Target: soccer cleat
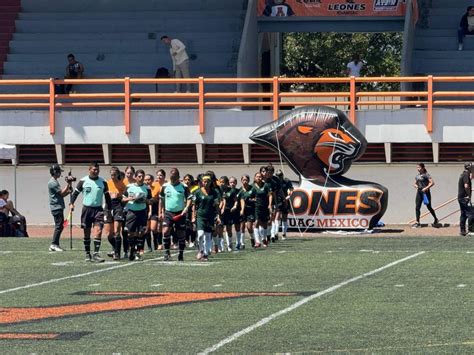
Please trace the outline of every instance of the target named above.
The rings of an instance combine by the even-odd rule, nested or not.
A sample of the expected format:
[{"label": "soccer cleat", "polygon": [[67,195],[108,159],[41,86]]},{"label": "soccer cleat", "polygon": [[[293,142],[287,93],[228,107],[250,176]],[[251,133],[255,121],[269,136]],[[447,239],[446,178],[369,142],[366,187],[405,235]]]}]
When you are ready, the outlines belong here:
[{"label": "soccer cleat", "polygon": [[259,243],[255,243],[254,248],[260,248],[261,246],[261,244]]},{"label": "soccer cleat", "polygon": [[236,250],[240,250],[241,248],[241,244],[239,243],[237,243],[236,248]]},{"label": "soccer cleat", "polygon": [[85,261],[88,262],[92,262],[92,257],[90,253],[86,253],[86,256]]},{"label": "soccer cleat", "polygon": [[171,261],[171,254],[170,256],[169,252],[165,252],[165,254],[163,258],[164,261]]},{"label": "soccer cleat", "polygon": [[421,228],[421,224],[417,222],[417,223],[414,224],[410,227],[415,228]]},{"label": "soccer cleat", "polygon": [[286,240],[287,238],[286,239],[286,234],[282,234],[282,240]]},{"label": "soccer cleat", "polygon": [[469,234],[465,231],[462,231],[458,234],[461,236],[466,236]]},{"label": "soccer cleat", "polygon": [[95,252],[94,252],[92,256],[92,257],[91,261],[97,263],[101,263],[106,261],[104,259],[100,257],[99,253]]},{"label": "soccer cleat", "polygon": [[458,51],[462,51],[463,49],[463,45],[464,44],[460,43],[458,45]]},{"label": "soccer cleat", "polygon": [[113,257],[113,260],[116,261],[120,260],[120,254],[119,253],[115,253]]},{"label": "soccer cleat", "polygon": [[191,242],[190,242],[188,246],[190,248],[191,248],[195,247],[195,243]]},{"label": "soccer cleat", "polygon": [[163,250],[163,245],[161,244],[159,245],[158,246],[157,250]]},{"label": "soccer cleat", "polygon": [[136,253],[134,259],[134,261],[143,261],[143,257],[140,253]]},{"label": "soccer cleat", "polygon": [[62,252],[65,250],[63,249],[58,245],[52,244],[51,244],[49,248],[49,251],[52,252],[56,251],[58,252]]},{"label": "soccer cleat", "polygon": [[200,260],[204,262],[210,261],[209,260],[207,255],[203,255],[203,256]]},{"label": "soccer cleat", "polygon": [[473,237],[474,235],[474,231],[470,231],[472,232],[468,232],[467,235],[468,236]]},{"label": "soccer cleat", "polygon": [[109,251],[111,252],[107,252],[107,256],[112,258],[113,256],[114,258],[115,252],[113,251]]},{"label": "soccer cleat", "polygon": [[271,240],[272,243],[275,243],[276,242],[276,238],[274,237],[272,237]]},{"label": "soccer cleat", "polygon": [[129,253],[128,252],[124,252],[123,257],[125,259],[129,258]]},{"label": "soccer cleat", "polygon": [[178,257],[178,261],[182,262],[184,261],[184,257],[183,252],[179,252]]},{"label": "soccer cleat", "polygon": [[217,254],[219,251],[219,249],[217,245],[216,246],[215,244],[214,249],[215,254]]},{"label": "soccer cleat", "polygon": [[228,252],[232,252],[233,251],[232,244],[230,244],[227,246],[227,250]]},{"label": "soccer cleat", "polygon": [[129,255],[129,261],[131,261],[135,260],[135,256],[136,254],[134,249],[131,249]]},{"label": "soccer cleat", "polygon": [[201,260],[203,256],[203,252],[202,254],[201,251],[199,251],[196,256],[197,261],[198,260]]},{"label": "soccer cleat", "polygon": [[279,239],[279,237],[277,233],[275,236],[275,241],[278,241]]}]

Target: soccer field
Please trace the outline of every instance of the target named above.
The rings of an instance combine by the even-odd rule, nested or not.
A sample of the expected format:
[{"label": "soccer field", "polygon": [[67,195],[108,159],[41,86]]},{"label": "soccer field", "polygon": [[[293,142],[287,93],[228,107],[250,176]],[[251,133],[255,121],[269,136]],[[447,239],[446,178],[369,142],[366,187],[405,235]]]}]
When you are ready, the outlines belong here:
[{"label": "soccer field", "polygon": [[[456,237],[378,238],[353,236],[340,238],[293,238],[273,244],[269,248],[217,254],[207,263],[195,261],[195,251],[187,251],[184,263],[162,261],[162,253],[147,253],[143,262],[108,262],[101,264],[85,263],[81,240],[74,240],[74,250],[61,253],[48,253],[49,239],[0,239],[0,306],[0,345],[3,353],[211,353],[296,353],[300,352],[391,353],[474,353],[474,239]],[[104,242],[103,255],[108,246]]]}]

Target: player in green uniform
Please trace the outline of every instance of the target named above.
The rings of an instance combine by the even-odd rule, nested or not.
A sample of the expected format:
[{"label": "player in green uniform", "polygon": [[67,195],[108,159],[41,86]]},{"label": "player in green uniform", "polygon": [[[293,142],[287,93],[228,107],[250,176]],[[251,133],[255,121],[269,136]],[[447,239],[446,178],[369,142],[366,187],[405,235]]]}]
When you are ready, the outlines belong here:
[{"label": "player in green uniform", "polygon": [[254,183],[251,190],[249,198],[255,198],[255,217],[256,221],[254,229],[255,241],[255,247],[258,248],[261,246],[261,240],[264,244],[266,246],[267,237],[266,230],[268,226],[268,222],[273,199],[271,190],[268,184],[264,183],[262,173],[256,173],[254,179]]},{"label": "player in green uniform", "polygon": [[[223,176],[219,179],[221,192],[223,200],[223,205],[221,209],[221,220],[222,224],[219,226],[218,231],[219,241],[221,245],[223,244],[223,235],[226,241],[228,251],[232,251],[232,227],[234,223],[234,218],[236,209],[239,205],[237,197],[238,191],[235,186],[231,188],[229,179],[227,176]],[[223,246],[221,246],[220,246],[219,250],[223,250]]]},{"label": "player in green uniform", "polygon": [[192,197],[193,201],[193,213],[192,220],[196,222],[197,238],[199,249],[197,258],[206,262],[212,248],[212,235],[216,219],[219,219],[218,214],[220,202],[220,195],[217,190],[213,185],[211,176],[207,175],[201,176],[201,187],[195,191]]},{"label": "player in green uniform", "polygon": [[280,192],[277,196],[277,208],[276,219],[275,217],[277,227],[276,232],[276,237],[278,237],[278,230],[281,222],[282,228],[282,239],[285,240],[286,238],[288,227],[288,215],[290,208],[290,198],[293,191],[294,190],[292,182],[287,178],[286,178],[281,170],[277,170],[276,175],[280,180],[281,184],[281,188]]},{"label": "player in green uniform", "polygon": [[[252,186],[250,184],[250,177],[247,175],[243,175],[241,178],[242,187],[241,188],[238,197],[240,202],[241,226],[241,234],[240,249],[245,249],[244,239],[245,241],[245,231],[247,228],[250,238],[252,247],[255,246],[254,232],[255,212],[255,202],[253,198],[250,198],[250,191],[252,190]],[[239,249],[239,241],[236,248]]]},{"label": "player in green uniform", "polygon": [[236,250],[240,250],[242,245],[244,244],[243,240],[243,236],[241,230],[241,213],[240,193],[241,189],[237,187],[237,179],[233,176],[229,178],[229,186],[236,191],[235,200],[236,198],[236,204],[235,211],[231,209],[233,225],[236,233]]}]

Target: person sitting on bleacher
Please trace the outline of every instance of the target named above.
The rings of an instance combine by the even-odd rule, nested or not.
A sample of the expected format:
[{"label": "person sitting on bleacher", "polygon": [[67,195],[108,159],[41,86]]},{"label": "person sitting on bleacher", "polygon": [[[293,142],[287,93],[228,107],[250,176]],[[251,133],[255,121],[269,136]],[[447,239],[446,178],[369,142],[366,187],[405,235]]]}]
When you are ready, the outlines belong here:
[{"label": "person sitting on bleacher", "polygon": [[468,6],[465,14],[462,16],[458,30],[458,50],[461,51],[463,50],[463,42],[464,38],[467,34],[472,35],[474,35],[474,6]]},{"label": "person sitting on bleacher", "polygon": [[[84,71],[84,67],[82,63],[76,61],[75,57],[72,53],[67,56],[68,64],[66,68],[66,72],[65,79],[81,79],[83,76]],[[72,84],[68,84],[66,85],[65,86],[65,94],[69,94],[71,91],[73,86]]]},{"label": "person sitting on bleacher", "polygon": [[[1,230],[0,235],[7,236],[15,236],[28,237],[27,229],[26,218],[16,210],[14,205],[12,201],[8,199],[10,193],[6,190],[2,190],[0,193],[0,220]],[[12,216],[9,219],[9,214]]]}]

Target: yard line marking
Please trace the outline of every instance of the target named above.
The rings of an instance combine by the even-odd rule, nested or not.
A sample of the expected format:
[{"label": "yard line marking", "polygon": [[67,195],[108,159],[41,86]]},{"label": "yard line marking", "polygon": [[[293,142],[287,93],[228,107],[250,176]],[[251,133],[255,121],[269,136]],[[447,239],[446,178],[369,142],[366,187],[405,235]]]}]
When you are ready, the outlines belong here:
[{"label": "yard line marking", "polygon": [[460,284],[456,286],[458,287],[456,288],[463,288],[467,286],[464,284]]},{"label": "yard line marking", "polygon": [[65,261],[63,262],[59,262],[51,263],[51,265],[56,266],[66,266],[74,264],[74,262],[72,261]]},{"label": "yard line marking", "polygon": [[[139,263],[135,262],[131,262],[123,264],[115,265],[107,268],[94,270],[89,272],[63,277],[26,285],[8,289],[0,290],[0,294],[3,294],[25,289],[41,286],[62,281],[72,279],[78,278],[95,274],[113,270],[130,266],[135,265],[141,265],[145,263],[159,260],[164,258],[162,257],[156,257],[158,258],[149,259]],[[194,251],[185,251],[185,253],[189,253]],[[174,254],[174,256],[178,254]]]},{"label": "yard line marking", "polygon": [[100,283],[96,283],[94,284],[90,284],[87,286],[91,287],[95,287],[100,286]]},{"label": "yard line marking", "polygon": [[281,287],[285,284],[282,283],[277,284],[273,285],[273,287]]},{"label": "yard line marking", "polygon": [[215,351],[241,337],[264,325],[277,318],[290,312],[315,299],[332,292],[342,287],[354,282],[375,274],[401,263],[417,257],[425,253],[425,251],[422,251],[395,261],[376,269],[352,278],[330,287],[324,290],[304,298],[288,307],[262,319],[256,323],[240,331],[239,331],[208,348],[198,354],[202,355],[208,354]]}]

